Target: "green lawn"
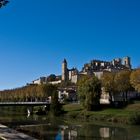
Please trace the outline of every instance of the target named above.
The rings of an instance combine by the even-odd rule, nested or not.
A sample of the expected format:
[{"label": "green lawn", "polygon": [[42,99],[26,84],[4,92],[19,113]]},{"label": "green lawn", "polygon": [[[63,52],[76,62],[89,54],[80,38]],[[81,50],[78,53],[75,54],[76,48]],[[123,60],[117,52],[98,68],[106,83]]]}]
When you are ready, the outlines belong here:
[{"label": "green lawn", "polygon": [[[82,106],[79,104],[68,104],[63,106],[64,110],[65,111],[67,112],[66,115],[73,118],[79,118],[91,120],[100,120],[118,122],[123,122],[128,123],[131,117],[132,118],[136,113],[140,113],[140,103],[134,103],[136,104],[131,104],[129,105],[125,108],[121,109],[111,108],[107,108],[100,111],[88,111],[84,110]],[[138,119],[137,117],[136,119]]]},{"label": "green lawn", "polygon": [[83,107],[79,104],[68,104],[63,106],[64,111],[68,112],[73,111],[82,111],[83,109]]}]

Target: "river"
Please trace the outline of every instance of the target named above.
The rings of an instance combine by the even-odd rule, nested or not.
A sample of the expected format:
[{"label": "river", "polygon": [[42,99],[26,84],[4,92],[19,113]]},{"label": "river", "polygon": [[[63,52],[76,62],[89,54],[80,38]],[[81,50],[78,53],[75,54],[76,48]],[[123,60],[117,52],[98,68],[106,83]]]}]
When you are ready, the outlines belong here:
[{"label": "river", "polygon": [[2,113],[0,115],[0,123],[5,125],[18,131],[24,132],[24,133],[36,138],[40,140],[140,140],[140,126],[121,125],[117,124],[106,124],[102,122],[83,122],[72,120],[68,120],[64,118],[51,118],[51,119],[45,116],[41,116],[33,115],[29,116],[25,115],[13,114],[15,115]]}]

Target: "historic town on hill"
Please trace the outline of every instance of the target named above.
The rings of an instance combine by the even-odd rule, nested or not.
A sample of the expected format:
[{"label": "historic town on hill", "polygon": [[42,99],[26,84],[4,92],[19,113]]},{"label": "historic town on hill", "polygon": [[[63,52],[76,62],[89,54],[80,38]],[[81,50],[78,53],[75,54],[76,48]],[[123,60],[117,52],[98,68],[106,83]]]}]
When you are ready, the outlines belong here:
[{"label": "historic town on hill", "polygon": [[77,71],[79,70],[76,68],[69,69],[68,66],[67,60],[65,59],[63,60],[62,65],[62,75],[60,76],[51,75],[52,77],[54,76],[50,82],[49,77],[50,76],[46,77],[40,77],[39,79],[32,81],[32,84],[47,84],[45,83],[58,84],[62,82],[62,81],[66,82],[69,81],[76,84],[78,80],[79,79],[84,75],[93,75],[93,74],[99,78],[100,79],[104,72],[108,71],[113,72],[117,72],[121,70],[125,70],[127,69],[131,70],[131,62],[130,57],[124,57],[123,59],[119,58],[113,59],[111,62],[107,61],[97,60],[93,60],[88,63],[84,64],[84,65],[81,71]]},{"label": "historic town on hill", "polygon": [[[107,72],[118,72],[122,70],[130,70],[132,69],[130,57],[125,57],[123,58],[116,58],[109,62],[109,61],[96,60],[92,60],[88,63],[84,64],[84,65],[81,71],[80,72],[77,68],[73,68],[69,69],[68,66],[68,64],[66,59],[63,60],[62,65],[62,75],[57,76],[53,74],[47,77],[41,77],[33,81],[29,84],[45,84],[47,83],[55,85],[68,82],[73,83],[73,85],[75,85],[78,81],[81,78],[86,75],[90,76],[94,75],[99,79],[101,79],[102,75]],[[58,95],[59,99],[60,99],[66,95],[69,100],[73,101],[77,100],[77,92],[75,86],[69,86],[67,87],[59,88],[58,93]],[[103,103],[109,104],[109,96],[108,94],[104,94],[104,92],[103,91],[100,102]],[[134,92],[133,95],[134,97]]]}]

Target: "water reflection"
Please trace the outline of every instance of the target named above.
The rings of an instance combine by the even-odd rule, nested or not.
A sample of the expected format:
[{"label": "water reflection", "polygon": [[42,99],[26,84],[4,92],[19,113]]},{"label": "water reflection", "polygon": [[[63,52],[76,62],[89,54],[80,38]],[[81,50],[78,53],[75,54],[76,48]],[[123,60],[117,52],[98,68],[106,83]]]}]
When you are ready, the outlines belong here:
[{"label": "water reflection", "polygon": [[[124,128],[114,127],[109,127],[105,126],[95,125],[88,124],[80,126],[76,125],[56,125],[50,124],[52,125],[43,125],[31,127],[30,126],[22,128],[22,130],[27,130],[25,131],[31,134],[29,135],[36,136],[40,139],[43,140],[53,140],[51,139],[58,140],[137,140],[135,139],[140,140],[140,137],[139,132],[136,134],[128,132],[128,130]],[[36,134],[37,135],[32,135],[32,134]]]},{"label": "water reflection", "polygon": [[110,136],[110,129],[108,128],[104,128],[106,127],[102,128],[99,129],[100,135],[102,138],[109,138]]},{"label": "water reflection", "polygon": [[2,112],[1,111],[0,119],[0,123],[7,125],[12,128],[16,129],[25,133],[40,140],[140,140],[140,126],[122,127],[116,127],[112,125],[105,125],[103,124],[97,125],[89,123],[81,123],[77,122],[73,124],[69,122],[71,120],[67,120],[66,123],[63,118],[57,120],[56,118],[49,118],[46,116],[31,115],[27,117],[26,115],[13,115],[7,114],[7,112],[2,114]]}]

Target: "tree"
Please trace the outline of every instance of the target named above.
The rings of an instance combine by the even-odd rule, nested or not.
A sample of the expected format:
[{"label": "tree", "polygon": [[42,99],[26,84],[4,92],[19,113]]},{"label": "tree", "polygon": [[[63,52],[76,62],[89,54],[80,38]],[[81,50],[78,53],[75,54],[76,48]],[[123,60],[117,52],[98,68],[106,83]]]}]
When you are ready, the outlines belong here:
[{"label": "tree", "polygon": [[80,102],[84,107],[85,105],[86,94],[87,90],[86,92],[86,88],[85,85],[87,80],[88,82],[89,77],[87,76],[82,77],[80,80],[79,80],[77,85],[78,89],[78,95]]},{"label": "tree", "polygon": [[132,72],[130,76],[130,82],[135,89],[136,90],[139,92],[140,92],[140,68],[138,69],[137,69],[133,71]]},{"label": "tree", "polygon": [[0,8],[7,5],[8,2],[9,4],[9,1],[7,0],[0,0]]},{"label": "tree", "polygon": [[100,103],[101,87],[101,83],[98,79],[98,78],[94,76],[90,77],[88,76],[84,76],[86,77],[81,78],[78,83],[78,93],[80,101],[80,103],[84,106],[86,110],[90,111],[91,110],[95,110],[99,109]]},{"label": "tree", "polygon": [[53,115],[56,116],[60,115],[61,111],[62,111],[62,107],[59,101],[58,100],[58,96],[57,87],[52,85],[54,87],[52,92],[51,101],[51,105],[50,110]]},{"label": "tree", "polygon": [[62,81],[59,85],[60,88],[64,88],[69,87],[76,86],[76,84],[71,82],[72,81]]},{"label": "tree", "polygon": [[52,74],[48,76],[47,79],[48,82],[55,81],[56,79],[56,75],[54,74]]},{"label": "tree", "polygon": [[132,87],[130,83],[130,77],[131,71],[127,70],[123,71],[121,71],[117,73],[116,74],[114,79],[115,83],[115,88],[116,86],[117,91],[119,94],[122,93],[123,101],[127,100],[127,95],[128,91],[132,90]]},{"label": "tree", "polygon": [[115,88],[115,82],[114,81],[115,73],[109,72],[105,72],[107,73],[104,73],[101,79],[102,85],[102,86],[105,90],[105,91],[109,93],[110,99],[111,103],[112,101],[112,97],[114,94],[116,89]]},{"label": "tree", "polygon": [[44,84],[40,85],[42,96],[46,98],[52,95],[53,91],[56,90],[56,86],[55,86],[51,84]]}]

